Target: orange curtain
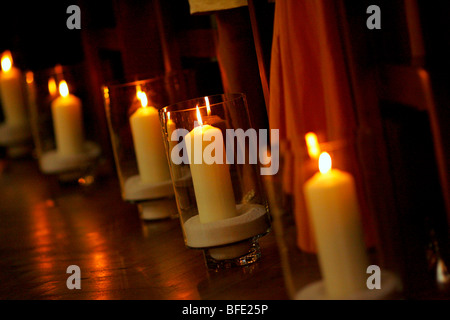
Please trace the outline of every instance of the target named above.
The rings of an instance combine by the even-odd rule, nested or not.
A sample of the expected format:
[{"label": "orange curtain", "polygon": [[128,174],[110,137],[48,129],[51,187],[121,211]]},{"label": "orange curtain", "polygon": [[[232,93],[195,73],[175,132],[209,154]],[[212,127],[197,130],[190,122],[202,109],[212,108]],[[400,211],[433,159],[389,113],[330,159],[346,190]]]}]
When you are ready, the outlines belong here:
[{"label": "orange curtain", "polygon": [[[312,165],[307,155],[304,137],[306,133],[311,131],[317,134],[320,142],[345,142],[345,157],[337,152],[335,162],[341,164],[341,168],[353,173],[358,184],[359,176],[356,151],[353,147],[357,131],[357,126],[352,103],[351,90],[346,69],[344,52],[340,38],[336,2],[328,0],[276,0],[274,30],[270,76],[270,89],[269,120],[271,129],[280,129],[281,145],[290,148],[285,152],[292,154],[291,168],[283,168],[290,172],[285,176],[293,176],[285,184],[284,191],[293,195],[295,216],[298,234],[298,246],[303,250],[309,252],[317,252],[303,198],[303,183],[317,171],[317,166]],[[368,245],[374,245],[374,235],[370,217],[365,209],[364,196],[360,202],[362,209],[362,218]]]}]

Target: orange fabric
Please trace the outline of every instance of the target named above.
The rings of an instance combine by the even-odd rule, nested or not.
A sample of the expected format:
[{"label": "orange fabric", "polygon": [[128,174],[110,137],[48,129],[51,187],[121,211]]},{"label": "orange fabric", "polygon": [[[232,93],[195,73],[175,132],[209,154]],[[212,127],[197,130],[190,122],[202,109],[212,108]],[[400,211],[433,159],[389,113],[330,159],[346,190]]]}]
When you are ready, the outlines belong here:
[{"label": "orange fabric", "polygon": [[[309,252],[317,252],[303,198],[303,183],[317,171],[317,167],[312,164],[306,153],[304,135],[311,130],[317,134],[321,143],[332,141],[347,141],[349,145],[355,140],[356,126],[350,89],[339,31],[334,1],[318,0],[276,0],[271,66],[269,116],[270,128],[280,130],[280,139],[290,145],[293,156],[293,182],[285,185],[285,192],[293,194],[295,215],[298,234],[298,246],[303,250]],[[350,147],[342,158],[338,153],[336,161],[346,162],[343,168],[358,176],[355,150]],[[363,213],[363,221],[369,244],[373,244],[373,232],[366,213]]]}]

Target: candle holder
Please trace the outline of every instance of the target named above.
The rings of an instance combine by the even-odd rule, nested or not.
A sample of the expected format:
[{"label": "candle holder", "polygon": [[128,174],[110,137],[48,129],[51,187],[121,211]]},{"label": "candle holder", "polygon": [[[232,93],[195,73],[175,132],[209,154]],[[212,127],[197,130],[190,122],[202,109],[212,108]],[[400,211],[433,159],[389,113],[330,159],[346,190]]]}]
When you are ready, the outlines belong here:
[{"label": "candle holder", "polygon": [[8,156],[12,158],[17,158],[29,154],[32,149],[32,139],[29,118],[25,77],[24,73],[14,66],[11,53],[8,51],[1,55],[2,67],[0,73],[0,109],[3,115],[3,119],[0,123],[0,146],[6,147]]},{"label": "candle holder", "polygon": [[[380,265],[380,288],[368,288],[374,283],[370,278],[374,269],[368,267],[380,264],[368,227],[362,221],[362,212],[366,210],[365,195],[357,175],[356,165],[352,160],[353,145],[349,140],[329,141],[323,142],[323,135],[310,133],[305,136],[305,145],[294,148],[287,141],[283,141],[277,146],[280,150],[280,169],[276,175],[264,177],[264,184],[269,200],[277,242],[279,249],[285,283],[290,298],[294,300],[367,300],[396,299],[400,297],[401,283],[395,274]],[[325,151],[332,160],[327,172],[322,165],[319,169],[319,160],[327,159]]]},{"label": "candle holder", "polygon": [[153,220],[176,217],[177,211],[173,188],[166,156],[159,118],[158,110],[162,107],[174,102],[189,98],[196,95],[195,74],[187,70],[149,79],[108,85],[104,87],[104,99],[107,119],[114,153],[117,172],[121,187],[123,200],[137,204],[142,220]]},{"label": "candle holder", "polygon": [[[236,266],[244,266],[258,261],[261,255],[258,239],[270,231],[270,220],[268,208],[261,184],[259,168],[256,161],[248,161],[257,157],[256,143],[257,131],[252,129],[244,94],[222,94],[183,101],[166,107],[160,111],[164,139],[170,167],[185,244],[188,248],[203,250],[206,264],[210,268],[226,268]],[[240,133],[254,134],[251,142],[246,144]],[[233,138],[234,133],[238,133],[239,138]]]},{"label": "candle holder", "polygon": [[27,73],[27,88],[30,111],[31,126],[37,159],[42,173],[57,176],[61,182],[79,181],[80,178],[90,176],[101,155],[100,147],[93,137],[95,133],[95,126],[92,122],[92,108],[88,94],[83,85],[83,76],[77,73],[79,68],[64,66],[56,66],[55,68]]}]

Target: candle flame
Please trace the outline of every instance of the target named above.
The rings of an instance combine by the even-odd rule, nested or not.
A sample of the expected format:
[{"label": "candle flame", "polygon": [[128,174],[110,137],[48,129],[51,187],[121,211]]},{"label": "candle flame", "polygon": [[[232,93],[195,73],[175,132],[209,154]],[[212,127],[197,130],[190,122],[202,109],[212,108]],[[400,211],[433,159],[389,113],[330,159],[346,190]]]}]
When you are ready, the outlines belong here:
[{"label": "candle flame", "polygon": [[211,112],[209,98],[207,97],[205,97],[205,101],[207,110],[207,115],[210,116]]},{"label": "candle flame", "polygon": [[198,123],[201,125],[199,126],[203,126],[203,123],[201,115],[199,110],[199,106],[198,105],[196,106],[197,112],[197,117]]},{"label": "candle flame", "polygon": [[51,96],[55,96],[53,95],[57,94],[57,88],[56,81],[52,76],[50,79],[49,77],[48,84],[48,89]]},{"label": "candle flame", "polygon": [[311,132],[310,132],[305,135],[305,139],[307,146],[308,153],[311,159],[318,159],[320,154],[320,147],[318,141],[317,135],[315,133]]},{"label": "candle flame", "polygon": [[324,174],[331,170],[332,166],[332,160],[330,156],[327,152],[324,152],[320,154],[319,161],[319,169],[322,174]]},{"label": "candle flame", "polygon": [[167,117],[169,121],[170,119],[170,112],[167,112]]},{"label": "candle flame", "polygon": [[1,67],[4,72],[8,72],[12,67],[13,63],[12,57],[10,51],[5,51],[2,56],[1,61]]},{"label": "candle flame", "polygon": [[139,89],[138,89],[137,93],[137,97],[140,101],[143,108],[147,107],[148,105],[148,100],[147,96],[144,92]]},{"label": "candle flame", "polygon": [[109,88],[106,86],[103,87],[104,97],[105,99],[109,99]]},{"label": "candle flame", "polygon": [[30,84],[34,82],[34,75],[32,71],[28,71],[26,74],[26,81],[29,85]]},{"label": "candle flame", "polygon": [[66,81],[64,80],[62,80],[59,84],[59,91],[61,96],[63,97],[67,97],[69,94],[69,89]]}]

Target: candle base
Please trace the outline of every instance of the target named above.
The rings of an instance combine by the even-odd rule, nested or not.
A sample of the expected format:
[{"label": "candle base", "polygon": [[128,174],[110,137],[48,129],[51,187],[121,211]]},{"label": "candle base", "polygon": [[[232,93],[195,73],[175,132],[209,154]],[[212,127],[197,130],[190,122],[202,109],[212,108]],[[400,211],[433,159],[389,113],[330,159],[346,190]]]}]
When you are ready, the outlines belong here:
[{"label": "candle base", "polygon": [[[389,300],[398,299],[401,291],[401,283],[397,276],[390,272],[381,272],[381,282],[380,289],[368,289],[368,288],[336,300]],[[317,281],[306,286],[295,294],[294,300],[333,300],[327,294],[324,283],[323,281]]]},{"label": "candle base", "polygon": [[186,237],[186,243],[188,247],[195,248],[207,248],[223,246],[233,244],[258,236],[266,234],[269,230],[269,226],[266,214],[266,209],[263,205],[251,204],[242,204],[236,206],[238,214],[236,217],[205,223],[201,223],[198,215],[193,216],[184,223],[184,229]]},{"label": "candle base", "polygon": [[128,178],[125,182],[123,186],[123,196],[124,200],[128,201],[133,202],[143,201],[151,199],[156,199],[166,197],[170,197],[174,195],[172,180],[167,180],[162,182],[154,183],[148,183],[142,182],[139,175],[135,175]]},{"label": "candle base", "polygon": [[265,208],[264,206],[255,204],[246,204],[244,205],[237,205],[238,216],[231,218],[205,223],[200,223],[198,214],[194,216],[184,223],[184,228],[186,239],[186,245],[191,248],[203,249],[206,266],[211,269],[228,268],[248,265],[260,260],[261,254],[258,239],[269,231]]},{"label": "candle base", "polygon": [[147,221],[164,219],[176,217],[178,213],[176,203],[174,198],[164,198],[162,199],[142,202],[138,204],[139,213],[142,219]]},{"label": "candle base", "polygon": [[234,244],[213,248],[204,249],[204,254],[206,266],[211,269],[221,269],[245,266],[257,262],[261,257],[261,253],[258,241],[256,236],[255,238]]},{"label": "candle base", "polygon": [[58,174],[67,172],[72,171],[76,171],[88,167],[100,156],[101,152],[100,148],[95,142],[86,141],[84,145],[84,151],[78,154],[68,155],[61,155],[55,150],[43,153],[40,160],[40,165],[41,171],[45,174]]}]

